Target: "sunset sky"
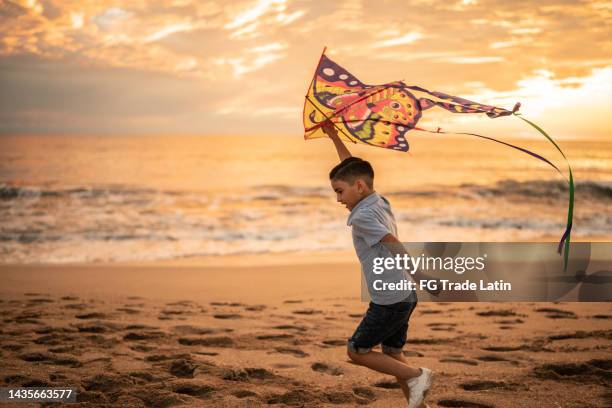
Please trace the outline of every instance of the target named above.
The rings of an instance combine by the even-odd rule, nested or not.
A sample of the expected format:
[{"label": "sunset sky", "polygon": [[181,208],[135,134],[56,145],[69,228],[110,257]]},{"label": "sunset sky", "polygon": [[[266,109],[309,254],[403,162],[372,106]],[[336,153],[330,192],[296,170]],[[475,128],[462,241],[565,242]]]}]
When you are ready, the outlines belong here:
[{"label": "sunset sky", "polygon": [[[41,0],[14,1],[0,0],[0,133],[149,134],[272,134],[303,135],[301,116],[304,96],[323,47],[328,46],[328,55],[366,83],[375,84],[397,80],[508,108],[521,100],[522,112],[559,137],[609,137],[612,132],[612,28],[612,3],[608,1],[385,1],[295,1],[273,0],[237,1],[75,1]],[[449,120],[460,127],[464,119],[447,112],[438,118],[444,126]],[[500,118],[495,133],[517,129]],[[479,121],[493,121],[481,115]]]}]

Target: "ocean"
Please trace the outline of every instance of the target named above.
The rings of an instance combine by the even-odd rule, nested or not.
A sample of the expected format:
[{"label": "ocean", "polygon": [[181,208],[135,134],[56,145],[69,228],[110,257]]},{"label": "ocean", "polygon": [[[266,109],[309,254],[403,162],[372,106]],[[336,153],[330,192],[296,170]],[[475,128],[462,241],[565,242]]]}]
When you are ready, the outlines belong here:
[{"label": "ocean", "polygon": [[[315,252],[353,249],[349,228],[346,224],[348,210],[338,203],[328,181],[328,172],[338,161],[332,142],[324,139],[304,141],[302,136],[0,136],[0,263],[52,263],[145,261],[232,254]],[[438,241],[502,241],[559,240],[566,225],[568,192],[566,180],[551,167],[519,151],[486,140],[458,136],[418,134],[410,139],[411,151],[404,153],[348,143],[352,154],[370,161],[375,169],[375,190],[389,199],[397,219],[400,240],[407,242]],[[565,140],[558,142],[571,163],[576,187],[573,240],[610,240],[612,236],[612,140]],[[568,175],[566,163],[554,147],[544,139],[502,139],[542,154]]]}]

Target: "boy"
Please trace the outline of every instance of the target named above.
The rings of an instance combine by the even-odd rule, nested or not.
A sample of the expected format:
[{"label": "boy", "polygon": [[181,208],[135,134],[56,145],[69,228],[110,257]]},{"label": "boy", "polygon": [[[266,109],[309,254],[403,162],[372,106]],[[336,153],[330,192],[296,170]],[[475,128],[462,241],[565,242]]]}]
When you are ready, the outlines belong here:
[{"label": "boy", "polygon": [[[412,368],[401,352],[406,340],[409,319],[418,302],[416,291],[411,290],[408,296],[402,291],[380,292],[372,289],[374,281],[383,275],[373,273],[373,260],[375,256],[392,256],[387,247],[401,245],[397,237],[395,220],[388,201],[373,190],[373,169],[368,162],[352,156],[339,137],[333,125],[329,120],[322,129],[332,140],[342,162],[330,171],[331,186],[337,194],[337,201],[345,205],[350,212],[347,224],[352,227],[353,242],[359,259],[371,299],[369,306],[363,319],[348,342],[347,351],[349,358],[356,363],[379,372],[395,376],[408,402],[408,408],[420,408],[433,380],[433,372],[427,368]],[[388,276],[403,276],[403,269],[383,272]],[[378,343],[382,344],[382,353],[371,350]]]}]

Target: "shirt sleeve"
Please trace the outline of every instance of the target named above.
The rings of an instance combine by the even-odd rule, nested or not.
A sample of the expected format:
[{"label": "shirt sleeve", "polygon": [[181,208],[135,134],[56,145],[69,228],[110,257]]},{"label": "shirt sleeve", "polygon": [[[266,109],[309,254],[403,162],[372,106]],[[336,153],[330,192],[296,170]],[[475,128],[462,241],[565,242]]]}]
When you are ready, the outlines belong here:
[{"label": "shirt sleeve", "polygon": [[363,211],[354,218],[352,222],[352,227],[357,236],[361,237],[366,241],[367,245],[371,247],[378,243],[385,236],[392,232],[369,211]]}]

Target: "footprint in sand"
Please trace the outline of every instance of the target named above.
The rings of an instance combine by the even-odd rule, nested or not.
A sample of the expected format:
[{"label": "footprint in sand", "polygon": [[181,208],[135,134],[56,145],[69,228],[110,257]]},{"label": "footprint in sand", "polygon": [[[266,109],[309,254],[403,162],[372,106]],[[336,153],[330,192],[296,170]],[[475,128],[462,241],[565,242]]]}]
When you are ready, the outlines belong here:
[{"label": "footprint in sand", "polygon": [[140,385],[145,384],[152,383],[150,382],[160,381],[160,378],[157,377],[148,372],[144,371],[134,371],[127,374],[132,378],[133,378],[135,383]]},{"label": "footprint in sand", "polygon": [[516,319],[504,319],[495,321],[495,323],[502,324],[502,325],[521,324],[525,322],[522,319],[518,318]]},{"label": "footprint in sand", "polygon": [[433,331],[455,331],[455,327],[458,324],[454,323],[434,322],[426,325]]},{"label": "footprint in sand", "polygon": [[482,349],[488,351],[501,352],[505,352],[518,351],[523,349],[524,347],[521,345],[517,346],[488,346],[482,347]]},{"label": "footprint in sand", "polygon": [[122,308],[117,308],[116,311],[123,312],[127,314],[131,314],[131,315],[140,313],[140,310],[132,308],[126,307],[120,307]]},{"label": "footprint in sand", "polygon": [[65,346],[53,347],[48,349],[48,351],[55,353],[65,353],[74,352],[76,349],[74,345],[63,345]]},{"label": "footprint in sand", "polygon": [[398,381],[386,380],[380,380],[373,384],[374,387],[386,389],[399,389],[400,387],[399,383],[396,382]]},{"label": "footprint in sand", "polygon": [[[97,392],[107,394],[120,392],[123,389],[129,389],[133,384],[133,380],[128,376],[119,375],[107,373],[99,374],[82,379],[81,384],[85,391],[92,392]],[[80,397],[86,399],[92,395],[84,394]],[[77,395],[77,401],[80,399]]]},{"label": "footprint in sand", "polygon": [[341,346],[345,346],[347,343],[347,341],[342,339],[329,339],[327,340],[323,340],[322,343],[326,346],[330,346],[334,347]]},{"label": "footprint in sand", "polygon": [[293,314],[304,315],[309,315],[320,314],[324,312],[322,310],[310,309],[299,309],[301,310],[296,310],[292,311]]},{"label": "footprint in sand", "polygon": [[179,344],[189,346],[197,346],[220,347],[230,347],[234,346],[234,342],[232,338],[228,336],[213,336],[209,337],[182,337],[178,339]]},{"label": "footprint in sand", "polygon": [[243,303],[237,302],[210,302],[210,305],[213,306],[223,306],[236,307],[240,307],[245,306]]},{"label": "footprint in sand", "polygon": [[37,337],[33,342],[37,344],[44,345],[53,346],[62,344],[76,340],[75,336],[64,334],[53,333]]},{"label": "footprint in sand", "polygon": [[194,313],[190,311],[181,310],[177,309],[165,309],[160,311],[160,314],[165,315],[183,315],[187,314],[191,315]]},{"label": "footprint in sand", "polygon": [[458,384],[461,388],[467,391],[479,391],[495,389],[510,390],[515,390],[517,386],[501,381],[478,380],[474,380]]},{"label": "footprint in sand", "polygon": [[264,380],[278,378],[275,374],[266,369],[262,368],[248,367],[250,368],[238,369],[224,369],[221,374],[221,378],[225,380],[232,381],[247,382],[253,380]]},{"label": "footprint in sand", "polygon": [[53,354],[44,352],[31,352],[29,353],[24,353],[19,356],[20,359],[29,362],[42,362],[48,364],[54,364],[67,366],[72,367],[80,367],[82,364],[78,360],[67,357],[58,357]]},{"label": "footprint in sand", "polygon": [[105,337],[101,335],[97,334],[93,334],[83,337],[92,343],[96,346],[101,348],[108,349],[112,348],[117,346],[120,342],[117,338],[111,337]]},{"label": "footprint in sand", "polygon": [[74,333],[78,330],[76,330],[72,328],[62,327],[49,326],[45,326],[43,327],[35,330],[35,333],[40,334],[62,333]]},{"label": "footprint in sand", "polygon": [[184,335],[200,335],[215,334],[224,332],[228,333],[229,332],[233,332],[233,329],[229,328],[214,328],[200,327],[188,325],[178,325],[172,327],[171,330],[176,333]]},{"label": "footprint in sand", "polygon": [[14,318],[14,322],[20,324],[41,324],[41,323],[38,319],[44,316],[41,312],[23,312]]},{"label": "footprint in sand", "polygon": [[267,308],[266,307],[265,305],[250,305],[252,306],[247,306],[246,305],[245,310],[250,311],[262,311]]},{"label": "footprint in sand", "polygon": [[105,333],[116,332],[120,330],[121,326],[117,324],[109,322],[103,322],[96,322],[81,324],[75,324],[72,326],[76,327],[79,332],[92,333]]},{"label": "footprint in sand", "polygon": [[338,376],[343,374],[343,372],[341,368],[335,367],[330,366],[324,363],[318,362],[316,362],[311,365],[311,370],[334,376]]},{"label": "footprint in sand", "polygon": [[145,357],[145,361],[150,362],[157,362],[171,360],[185,359],[190,360],[191,358],[190,354],[186,353],[181,353],[179,354],[170,354],[172,355],[164,354],[153,354]]},{"label": "footprint in sand", "polygon": [[210,397],[210,394],[217,390],[216,389],[206,384],[200,383],[190,382],[182,380],[170,384],[171,390],[176,393],[181,394],[187,395],[198,398],[205,398]]},{"label": "footprint in sand", "polygon": [[4,376],[4,383],[10,385],[16,385],[20,387],[47,387],[51,385],[45,380],[39,378],[35,378],[24,376],[20,374],[16,374],[14,375]]},{"label": "footprint in sand", "polygon": [[467,359],[461,358],[450,357],[448,358],[443,358],[438,361],[445,363],[451,362],[449,363],[457,363],[462,364],[475,366],[478,365],[478,362],[474,360]]},{"label": "footprint in sand", "polygon": [[302,332],[307,331],[307,328],[303,326],[291,325],[278,325],[272,327],[273,329],[288,330],[294,330]]},{"label": "footprint in sand", "polygon": [[6,343],[1,346],[2,349],[10,351],[18,351],[22,350],[25,346],[23,344],[13,343]]},{"label": "footprint in sand", "polygon": [[131,331],[124,335],[123,339],[127,341],[150,340],[154,340],[166,337],[167,333],[157,330],[144,330],[140,331]]},{"label": "footprint in sand", "polygon": [[237,389],[239,390],[232,391],[231,394],[236,397],[242,399],[242,398],[253,397],[258,397],[258,394],[252,391],[243,389]]},{"label": "footprint in sand", "polygon": [[19,385],[23,382],[29,379],[27,377],[20,374],[14,374],[12,375],[8,375],[3,378],[3,382],[6,384],[11,385]]},{"label": "footprint in sand", "polygon": [[259,340],[277,340],[290,339],[295,337],[295,336],[291,334],[282,333],[280,334],[274,334],[260,335],[255,337]]},{"label": "footprint in sand", "polygon": [[83,310],[89,308],[89,305],[85,303],[75,303],[73,304],[67,304],[63,306],[63,308],[79,310]]},{"label": "footprint in sand", "polygon": [[32,299],[28,299],[28,304],[25,306],[36,305],[46,303],[54,303],[54,300],[47,298],[34,298]]},{"label": "footprint in sand", "polygon": [[213,317],[217,319],[239,319],[243,317],[242,315],[235,313],[223,313],[219,314],[214,314]]},{"label": "footprint in sand", "polygon": [[452,343],[455,340],[452,338],[409,338],[406,343],[421,345],[436,345]]},{"label": "footprint in sand", "polygon": [[195,369],[198,367],[192,360],[182,358],[173,361],[170,363],[169,372],[173,375],[177,377],[188,378],[193,378]]},{"label": "footprint in sand", "polygon": [[520,365],[517,361],[509,359],[496,355],[483,355],[475,358],[477,359],[477,360],[485,362],[508,362],[513,364],[514,365]]},{"label": "footprint in sand", "polygon": [[147,352],[151,351],[155,349],[155,347],[143,345],[141,344],[136,344],[130,347],[132,350],[140,352]]},{"label": "footprint in sand", "polygon": [[[123,395],[122,397],[129,398],[134,397],[142,401],[148,407],[168,407],[176,405],[182,405],[187,404],[187,398],[177,393],[163,389],[148,387],[143,387],[143,388],[130,391],[130,396]],[[130,406],[134,404],[134,402],[128,402],[124,404],[118,404],[118,406]],[[119,402],[118,398],[117,402]]]},{"label": "footprint in sand", "polygon": [[430,314],[440,314],[443,312],[440,310],[430,310],[424,309],[426,310],[419,310],[419,312],[421,315]]},{"label": "footprint in sand", "polygon": [[133,324],[125,327],[125,330],[156,330],[160,328],[157,326],[153,326],[141,324]]},{"label": "footprint in sand", "polygon": [[289,354],[299,358],[303,358],[309,356],[309,354],[299,349],[283,347],[276,347],[274,350],[279,353],[284,354]]},{"label": "footprint in sand", "polygon": [[538,378],[560,381],[577,381],[583,383],[591,383],[607,385],[609,380],[612,376],[612,360],[606,359],[595,359],[580,363],[567,362],[544,364],[537,366],[533,369],[533,375]]},{"label": "footprint in sand", "polygon": [[493,316],[500,317],[517,316],[517,313],[510,309],[500,309],[496,310],[490,310],[479,312],[476,313],[476,315],[485,317],[489,317]]},{"label": "footprint in sand", "polygon": [[534,310],[537,312],[546,313],[545,317],[552,319],[577,319],[577,315],[573,312],[555,308],[539,308]]},{"label": "footprint in sand", "polygon": [[299,366],[295,364],[283,363],[272,364],[276,368],[284,369],[291,368],[295,368],[299,367]]},{"label": "footprint in sand", "polygon": [[424,357],[424,354],[421,353],[417,351],[411,350],[403,350],[403,355],[407,357]]},{"label": "footprint in sand", "polygon": [[495,408],[495,406],[493,405],[477,402],[465,400],[457,399],[442,399],[437,401],[437,404],[442,407],[448,407],[471,408]]},{"label": "footprint in sand", "polygon": [[69,301],[75,301],[81,299],[77,296],[64,296],[60,298],[62,299],[60,300]]},{"label": "footprint in sand", "polygon": [[374,391],[370,389],[370,388],[357,386],[352,389],[354,394],[371,402],[372,401],[376,400],[376,395]]},{"label": "footprint in sand", "polygon": [[291,390],[283,394],[276,394],[272,395],[267,398],[266,403],[270,405],[273,404],[284,404],[292,406],[307,406],[316,405],[316,401],[319,399],[317,394],[303,389],[294,389],[296,390]]},{"label": "footprint in sand", "polygon": [[588,331],[584,331],[580,330],[575,332],[568,333],[564,333],[553,335],[548,336],[548,340],[554,341],[554,340],[577,339],[581,339],[593,337],[598,338],[596,337],[605,338],[612,341],[612,330],[604,330]]},{"label": "footprint in sand", "polygon": [[109,317],[106,314],[97,312],[94,312],[90,313],[74,315],[78,319],[104,319]]},{"label": "footprint in sand", "polygon": [[166,306],[174,306],[191,307],[195,307],[199,306],[195,302],[188,300],[181,300],[183,301],[179,301],[166,303]]}]

